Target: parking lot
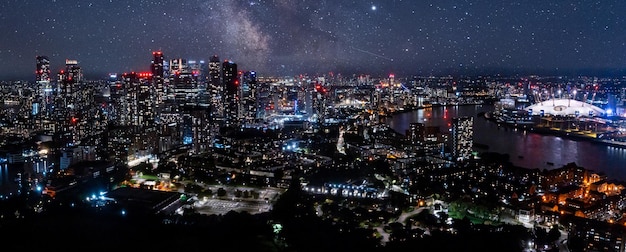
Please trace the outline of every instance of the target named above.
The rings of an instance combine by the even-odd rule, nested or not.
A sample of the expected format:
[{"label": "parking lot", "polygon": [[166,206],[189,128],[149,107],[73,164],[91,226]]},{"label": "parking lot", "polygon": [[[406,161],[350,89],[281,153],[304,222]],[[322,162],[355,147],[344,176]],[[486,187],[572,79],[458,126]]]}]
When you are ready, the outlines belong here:
[{"label": "parking lot", "polygon": [[[223,215],[230,211],[245,212],[252,214],[267,212],[272,209],[272,205],[278,198],[285,189],[273,188],[261,188],[241,187],[219,186],[207,186],[206,188],[214,192],[212,196],[199,198],[194,204],[194,208],[198,213],[210,215],[212,214]],[[258,193],[258,198],[248,197],[236,197],[235,194],[236,190],[254,192]],[[226,192],[225,196],[217,196],[217,192],[219,188],[223,188]]]}]

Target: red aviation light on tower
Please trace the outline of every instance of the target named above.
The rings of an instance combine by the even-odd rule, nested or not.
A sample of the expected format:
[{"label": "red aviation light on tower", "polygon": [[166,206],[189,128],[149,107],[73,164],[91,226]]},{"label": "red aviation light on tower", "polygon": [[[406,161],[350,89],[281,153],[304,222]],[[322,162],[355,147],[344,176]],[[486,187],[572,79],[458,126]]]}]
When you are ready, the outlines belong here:
[{"label": "red aviation light on tower", "polygon": [[78,118],[76,117],[72,117],[70,120],[70,121],[72,125],[76,125],[78,121]]},{"label": "red aviation light on tower", "polygon": [[391,73],[390,75],[389,73],[389,78],[395,78],[395,74]]},{"label": "red aviation light on tower", "polygon": [[315,85],[315,89],[318,93],[325,94],[326,94],[327,90],[327,89],[323,87],[320,83],[316,83]]},{"label": "red aviation light on tower", "polygon": [[143,72],[136,74],[139,76],[137,77],[144,78],[148,78],[152,77],[152,73],[148,72]]}]

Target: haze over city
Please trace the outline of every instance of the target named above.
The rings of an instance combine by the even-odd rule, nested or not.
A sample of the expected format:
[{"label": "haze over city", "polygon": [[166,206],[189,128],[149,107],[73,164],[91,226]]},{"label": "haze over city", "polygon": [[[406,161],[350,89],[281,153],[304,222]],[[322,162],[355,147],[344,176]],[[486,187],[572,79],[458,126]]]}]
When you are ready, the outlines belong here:
[{"label": "haze over city", "polygon": [[625,22],[626,2],[617,0],[601,1],[404,1],[308,1],[166,1],[58,1],[54,0],[12,1],[0,2],[1,35],[0,40],[0,79],[32,79],[32,61],[38,55],[48,55],[54,73],[62,68],[66,58],[79,60],[89,78],[102,78],[109,72],[146,71],[150,51],[163,50],[168,57],[207,60],[213,54],[237,61],[242,69],[255,69],[262,75],[285,75],[326,73],[330,71],[346,74],[386,74],[393,72],[399,75],[427,74],[569,74],[620,75],[626,64],[626,27]]}]

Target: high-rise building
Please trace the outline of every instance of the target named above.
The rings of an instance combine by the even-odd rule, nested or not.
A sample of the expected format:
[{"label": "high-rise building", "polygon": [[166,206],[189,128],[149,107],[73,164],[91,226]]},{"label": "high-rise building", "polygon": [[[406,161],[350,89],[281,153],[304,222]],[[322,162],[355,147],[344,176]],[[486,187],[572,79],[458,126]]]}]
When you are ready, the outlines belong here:
[{"label": "high-rise building", "polygon": [[37,83],[49,83],[51,79],[50,76],[50,62],[47,56],[37,56],[36,59],[36,79]]},{"label": "high-rise building", "polygon": [[160,51],[156,51],[154,52],[153,53],[153,59],[151,63],[151,70],[153,78],[158,77],[164,78],[164,57],[162,52]]},{"label": "high-rise building", "polygon": [[214,86],[217,87],[221,85],[221,66],[219,58],[217,55],[213,55],[210,59],[208,69],[209,67],[209,84]]},{"label": "high-rise building", "polygon": [[238,125],[238,117],[239,95],[238,97],[239,89],[239,78],[238,73],[237,66],[238,65],[231,61],[227,60],[223,62],[222,67],[223,105],[224,103],[224,121],[226,126]]},{"label": "high-rise building", "polygon": [[[51,83],[51,79],[50,62],[48,56],[36,56],[36,71],[35,69],[36,76],[37,90],[38,88],[37,100],[33,104],[33,110],[32,114],[35,115],[42,113],[41,117],[47,117],[52,110],[54,106],[53,91]],[[37,118],[37,122],[34,124],[41,125],[43,118]]]},{"label": "high-rise building", "polygon": [[58,75],[57,93],[58,97],[63,100],[61,105],[63,109],[75,109],[75,105],[77,97],[78,86],[82,81],[83,78],[82,71],[76,60],[66,60],[66,65],[65,69],[61,71]]},{"label": "high-rise building", "polygon": [[67,59],[65,69],[58,74],[57,93],[55,101],[56,104],[54,110],[57,135],[61,138],[57,139],[64,145],[71,145],[77,142],[80,138],[84,136],[84,126],[85,122],[81,116],[89,101],[93,96],[89,89],[82,85],[83,77],[81,68],[76,60],[71,60]]},{"label": "high-rise building", "polygon": [[325,121],[326,117],[326,111],[327,105],[326,107],[327,92],[328,90],[320,83],[315,83],[315,88],[316,94],[314,94],[313,99],[313,103],[314,113],[313,117],[317,123],[318,125],[322,125]]},{"label": "high-rise building", "polygon": [[59,82],[72,83],[70,84],[78,83],[82,81],[83,81],[83,76],[81,68],[78,64],[78,60],[72,60],[66,59],[66,65],[65,70],[62,70],[60,75],[59,76]]},{"label": "high-rise building", "polygon": [[452,154],[453,158],[457,161],[462,161],[470,159],[472,154],[473,140],[473,117],[460,117],[458,118],[453,118],[452,129]]},{"label": "high-rise building", "polygon": [[170,59],[169,70],[170,74],[169,79],[170,79],[169,83],[170,87],[169,90],[174,96],[176,100],[183,101],[189,101],[195,98],[197,94],[197,82],[193,76],[190,65],[186,59]]},{"label": "high-rise building", "polygon": [[137,126],[143,126],[147,127],[153,125],[155,118],[155,108],[154,99],[152,99],[150,85],[150,73],[139,73],[131,72],[122,75],[122,85],[124,92],[123,101],[119,101],[118,108],[119,118],[118,125]]},{"label": "high-rise building", "polygon": [[223,93],[221,79],[221,63],[217,55],[213,55],[210,59],[208,66],[208,78],[206,88],[207,93],[211,109],[211,113],[212,117],[219,118],[223,118],[224,106],[222,97]]},{"label": "high-rise building", "polygon": [[247,123],[253,123],[258,117],[259,104],[257,75],[255,71],[247,71],[243,73],[240,91],[240,106],[239,117]]},{"label": "high-rise building", "polygon": [[153,89],[156,96],[156,104],[160,104],[163,101],[165,93],[165,79],[164,58],[164,54],[160,51],[156,51],[152,53],[153,55],[153,59],[151,62],[151,70]]},{"label": "high-rise building", "polygon": [[204,62],[205,61],[189,60],[188,61],[189,70],[193,79],[197,82],[203,79],[203,74],[202,70]]}]

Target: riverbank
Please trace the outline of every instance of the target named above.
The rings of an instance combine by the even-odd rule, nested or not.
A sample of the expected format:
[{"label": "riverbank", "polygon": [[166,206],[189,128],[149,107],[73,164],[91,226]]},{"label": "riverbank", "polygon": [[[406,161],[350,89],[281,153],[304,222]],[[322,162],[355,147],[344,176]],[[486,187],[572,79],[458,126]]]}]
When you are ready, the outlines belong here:
[{"label": "riverbank", "polygon": [[589,141],[594,143],[620,148],[626,148],[626,142],[616,141],[604,139],[598,139],[595,135],[587,134],[580,132],[557,130],[549,128],[542,127],[538,127],[533,124],[519,124],[502,122],[498,122],[495,118],[491,116],[489,112],[484,113],[479,113],[478,116],[495,123],[499,126],[524,130],[531,132],[540,134],[556,136],[570,139],[575,140]]},{"label": "riverbank", "polygon": [[[483,105],[479,106],[462,106],[447,108],[442,107],[399,114],[384,120],[394,131],[404,133],[408,131],[411,123],[422,123],[427,126],[438,126],[442,132],[448,132],[453,118],[470,116],[474,117],[473,136],[473,142],[481,144],[474,147],[474,151],[481,153],[486,151],[507,154],[511,157],[511,162],[516,166],[521,167],[545,169],[552,170],[572,162],[582,167],[590,168],[603,173],[610,177],[626,181],[626,169],[623,169],[623,165],[626,161],[626,148],[606,147],[609,144],[579,139],[575,140],[546,133],[535,133],[522,129],[515,129],[505,126],[500,126],[477,115],[495,110],[494,105]],[[548,166],[547,161],[555,164]]]},{"label": "riverbank", "polygon": [[479,103],[468,103],[458,104],[450,103],[442,104],[440,103],[430,104],[422,106],[408,107],[396,110],[388,113],[390,114],[383,116],[386,117],[391,118],[395,115],[396,115],[404,113],[417,111],[422,109],[435,108],[440,108],[459,107],[466,106],[487,105],[493,105],[493,101],[487,100],[486,101]]}]

